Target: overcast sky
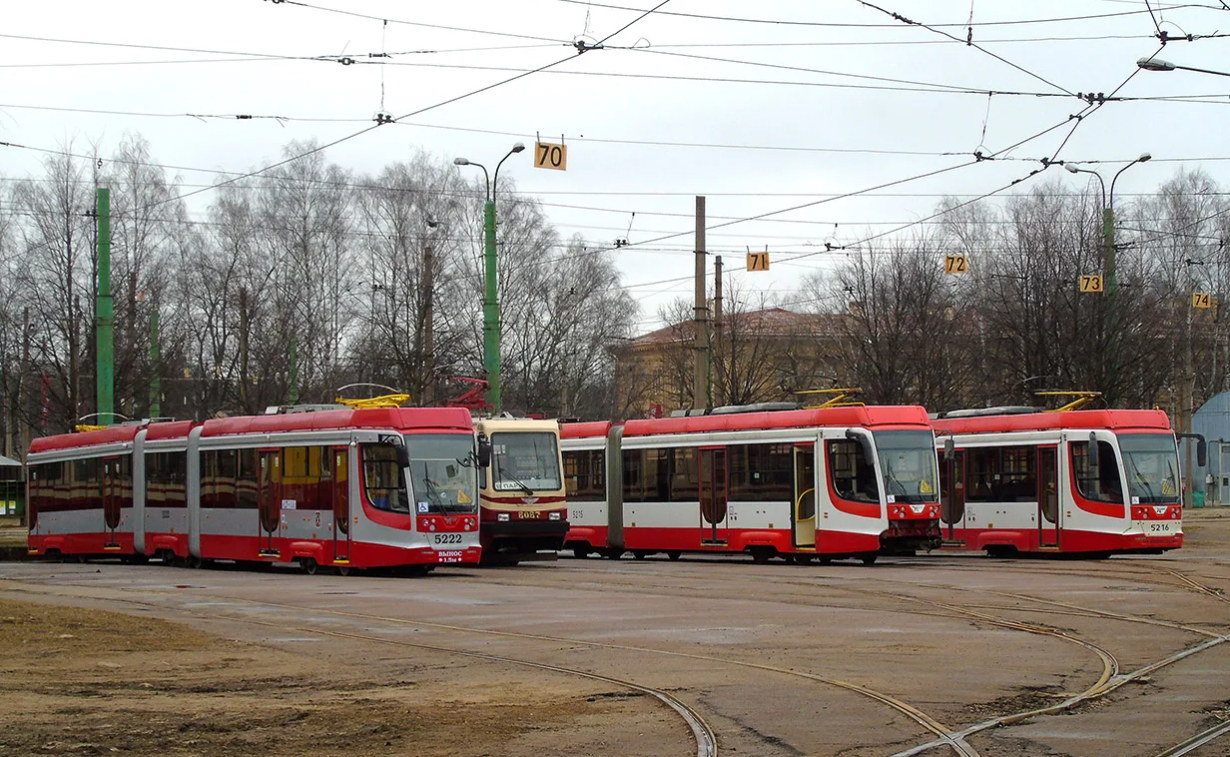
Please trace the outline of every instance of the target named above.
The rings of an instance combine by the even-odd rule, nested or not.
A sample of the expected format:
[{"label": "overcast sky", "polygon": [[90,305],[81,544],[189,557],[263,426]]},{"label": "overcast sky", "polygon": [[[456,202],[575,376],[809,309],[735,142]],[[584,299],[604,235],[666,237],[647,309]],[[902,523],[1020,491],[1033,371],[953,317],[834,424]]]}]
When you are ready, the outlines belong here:
[{"label": "overcast sky", "polygon": [[[150,140],[156,161],[175,166],[241,172],[269,164],[290,139],[333,141],[367,128],[377,113],[418,114],[330,148],[328,159],[356,172],[373,172],[420,149],[447,159],[460,154],[493,167],[514,141],[563,140],[570,146],[566,173],[532,168],[530,150],[504,164],[521,192],[538,197],[564,237],[578,231],[596,246],[626,237],[633,245],[616,253],[627,285],[642,304],[641,330],[655,327],[658,305],[691,292],[692,268],[694,194],[707,195],[710,226],[955,167],[940,175],[709,231],[708,244],[750,288],[774,288],[788,303],[802,299],[801,276],[832,264],[843,252],[796,257],[926,218],[942,195],[981,195],[1025,176],[1059,148],[1072,127],[1058,128],[993,160],[966,166],[976,148],[990,155],[1088,110],[1075,93],[1115,91],[1148,55],[1182,65],[1230,72],[1230,38],[1172,42],[1160,53],[1155,21],[1172,36],[1230,31],[1230,14],[1220,2],[1146,7],[1144,0],[972,1],[973,47],[964,44],[972,11],[970,0],[885,0],[875,5],[957,37],[906,24],[854,0],[671,0],[597,49],[577,56],[573,40],[599,41],[635,19],[656,1],[620,0],[593,4],[571,0],[454,0],[448,3],[365,0],[158,2],[10,2],[0,34],[0,141],[41,148],[112,149],[129,130]],[[1199,167],[1230,187],[1230,150],[1225,134],[1230,79],[1185,71],[1138,73],[1118,93],[1128,98],[1222,95],[1202,102],[1163,100],[1112,102],[1089,114],[1056,155],[1061,161],[1129,161],[1147,150],[1155,159],[1123,175],[1116,197],[1150,191],[1184,167]],[[0,146],[0,176],[35,173],[44,154]],[[769,247],[771,272],[743,273],[745,249]],[[1007,193],[1057,178],[1074,191],[1086,180],[1053,168]],[[435,105],[556,61],[552,68],[446,105]],[[245,120],[137,115],[182,114],[280,116],[288,120]],[[390,65],[279,58],[343,55]],[[210,183],[215,174],[177,170],[184,185]],[[195,214],[209,201],[206,193],[188,201]],[[123,111],[114,115],[53,109]],[[137,44],[197,51],[141,49]]]}]

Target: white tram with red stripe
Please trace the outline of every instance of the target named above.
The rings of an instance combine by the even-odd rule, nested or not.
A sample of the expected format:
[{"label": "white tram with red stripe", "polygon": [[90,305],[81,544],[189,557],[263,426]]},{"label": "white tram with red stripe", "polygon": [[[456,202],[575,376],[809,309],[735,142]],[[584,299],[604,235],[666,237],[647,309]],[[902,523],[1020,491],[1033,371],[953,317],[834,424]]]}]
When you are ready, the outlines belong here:
[{"label": "white tram with red stripe", "polygon": [[1136,552],[1157,553],[1182,547],[1182,489],[1175,435],[1164,412],[1153,410],[1081,410],[1062,412],[1034,412],[1026,408],[1016,413],[999,410],[959,411],[934,420],[942,477],[942,530],[947,546],[1004,555],[1019,553],[1065,553],[1095,555]]},{"label": "white tram with red stripe", "polygon": [[254,563],[295,562],[311,573],[320,565],[348,569],[478,562],[481,553],[477,501],[479,459],[471,416],[465,409],[344,409],[210,420],[128,425],[34,440],[29,454],[29,553],[53,556],[117,556],[131,561],[155,557],[195,566],[212,559]]},{"label": "white tram with red stripe", "polygon": [[615,558],[628,551],[638,558],[663,551],[674,560],[684,552],[749,553],[759,562],[777,556],[801,562],[856,557],[870,563],[882,552],[938,546],[938,473],[932,453],[934,437],[923,407],[851,407],[765,412],[725,412],[724,408],[709,415],[652,420],[566,424],[561,431],[571,524],[566,543],[580,557],[596,551]]}]

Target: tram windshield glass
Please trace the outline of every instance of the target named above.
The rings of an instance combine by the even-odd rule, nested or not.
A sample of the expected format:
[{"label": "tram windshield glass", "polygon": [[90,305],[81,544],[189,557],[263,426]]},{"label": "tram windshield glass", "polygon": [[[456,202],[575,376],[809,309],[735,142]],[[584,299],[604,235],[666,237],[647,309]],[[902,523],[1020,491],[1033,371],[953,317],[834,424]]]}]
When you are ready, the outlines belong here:
[{"label": "tram windshield glass", "polygon": [[491,439],[493,454],[492,470],[493,486],[496,491],[532,494],[538,491],[553,491],[561,488],[557,435],[547,432],[498,432],[493,434]]},{"label": "tram windshield glass", "polygon": [[404,436],[410,460],[411,486],[416,501],[415,510],[419,514],[440,513],[474,513],[477,508],[477,481],[478,471],[474,437],[469,434],[408,434]]},{"label": "tram windshield glass", "polygon": [[1166,434],[1123,434],[1118,436],[1119,445],[1124,459],[1124,468],[1127,476],[1132,504],[1176,504],[1180,502],[1179,481],[1178,477],[1179,465],[1175,438]]},{"label": "tram windshield glass", "polygon": [[893,501],[900,503],[938,502],[938,472],[934,437],[931,431],[899,430],[895,431],[878,431],[874,433],[884,485],[885,494]]}]

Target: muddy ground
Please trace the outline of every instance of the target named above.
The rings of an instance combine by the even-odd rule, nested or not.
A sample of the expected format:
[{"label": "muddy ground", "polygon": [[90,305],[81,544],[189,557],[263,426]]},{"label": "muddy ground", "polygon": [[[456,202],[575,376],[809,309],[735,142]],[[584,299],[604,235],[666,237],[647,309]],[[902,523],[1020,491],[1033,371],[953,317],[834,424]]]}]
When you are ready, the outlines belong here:
[{"label": "muddy ground", "polygon": [[[695,755],[693,736],[676,712],[628,683],[667,692],[698,712],[714,728],[720,755],[890,755],[935,738],[902,712],[847,685],[873,690],[953,728],[1060,702],[1096,684],[1109,655],[1118,677],[1230,632],[1230,603],[1216,593],[1230,589],[1230,513],[1210,510],[1188,514],[1188,548],[1170,555],[1076,562],[937,556],[832,566],[752,565],[749,560],[570,560],[498,570],[454,570],[419,579],[182,569],[102,564],[0,563],[0,755],[348,755]],[[981,755],[1153,755],[1230,716],[1230,643],[1213,645],[1067,712],[975,734],[968,742]],[[1194,755],[1230,754],[1230,735]],[[547,670],[515,664],[514,660],[566,668]],[[578,671],[612,677],[615,682],[580,677]]]}]

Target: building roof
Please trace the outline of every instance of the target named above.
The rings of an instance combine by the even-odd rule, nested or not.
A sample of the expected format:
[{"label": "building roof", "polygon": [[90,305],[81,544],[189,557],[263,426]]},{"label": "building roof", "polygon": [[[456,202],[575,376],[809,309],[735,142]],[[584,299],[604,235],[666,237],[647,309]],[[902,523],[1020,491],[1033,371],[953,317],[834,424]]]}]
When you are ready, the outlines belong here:
[{"label": "building roof", "polygon": [[[745,333],[753,333],[763,336],[795,336],[805,334],[834,334],[839,322],[847,316],[840,314],[822,314],[800,313],[777,307],[765,309],[724,315],[724,320],[732,328],[737,328]],[[669,325],[630,340],[627,345],[635,348],[692,341],[691,329],[688,322]]]}]

